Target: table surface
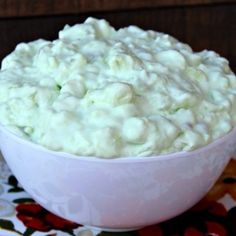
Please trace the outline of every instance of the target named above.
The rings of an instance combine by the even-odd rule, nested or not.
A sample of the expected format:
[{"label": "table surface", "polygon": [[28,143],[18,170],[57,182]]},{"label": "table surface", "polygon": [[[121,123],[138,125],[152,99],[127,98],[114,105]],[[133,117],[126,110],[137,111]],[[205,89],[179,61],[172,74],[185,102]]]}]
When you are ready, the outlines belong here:
[{"label": "table surface", "polygon": [[31,235],[36,236],[66,236],[70,235],[79,236],[132,236],[204,236],[208,235],[215,236],[236,236],[236,158],[232,159],[226,168],[224,172],[217,182],[204,199],[191,209],[184,213],[168,221],[142,229],[137,231],[120,233],[115,233],[92,231],[76,224],[65,220],[56,216],[44,209],[33,200],[22,188],[16,179],[12,174],[4,161],[0,158],[0,236],[5,236],[22,235],[27,236]]}]

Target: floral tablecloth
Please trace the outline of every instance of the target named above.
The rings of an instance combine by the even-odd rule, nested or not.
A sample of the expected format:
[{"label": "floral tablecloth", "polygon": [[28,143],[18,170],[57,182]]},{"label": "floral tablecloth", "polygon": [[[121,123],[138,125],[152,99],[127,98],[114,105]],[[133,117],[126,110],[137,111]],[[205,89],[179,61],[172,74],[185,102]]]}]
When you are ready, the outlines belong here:
[{"label": "floral tablecloth", "polygon": [[38,204],[24,191],[10,171],[5,163],[0,156],[0,236],[5,236],[22,235],[27,236],[31,235],[36,236],[66,236],[70,235],[77,236],[140,236],[236,236],[236,160],[232,159],[222,175],[206,197],[190,210],[175,218],[165,222],[138,230],[138,231],[120,233],[100,232],[91,231],[80,225],[63,219],[56,216],[44,209]]}]

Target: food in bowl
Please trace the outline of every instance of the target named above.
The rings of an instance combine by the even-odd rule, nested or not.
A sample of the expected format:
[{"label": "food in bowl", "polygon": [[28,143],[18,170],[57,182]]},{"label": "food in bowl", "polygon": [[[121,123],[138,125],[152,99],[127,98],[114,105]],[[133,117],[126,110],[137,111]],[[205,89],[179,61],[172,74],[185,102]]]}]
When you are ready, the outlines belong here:
[{"label": "food in bowl", "polygon": [[145,31],[135,26],[131,26],[115,30],[107,21],[89,18],[84,23],[71,26],[66,25],[63,30],[59,32],[59,38],[53,41],[49,41],[40,39],[32,42],[18,44],[15,50],[3,60],[0,75],[0,123],[16,134],[35,143],[52,150],[85,156],[94,156],[103,158],[145,156],[150,156],[192,150],[202,147],[223,136],[233,129],[236,123],[236,78],[228,65],[228,61],[212,51],[193,52],[189,46],[180,42],[169,35],[149,30]]},{"label": "food in bowl", "polygon": [[0,75],[0,142],[1,150],[9,166],[26,191],[30,193],[34,199],[47,209],[62,217],[81,224],[111,231],[124,231],[139,228],[166,220],[183,212],[202,198],[220,175],[235,149],[236,143],[235,112],[236,106],[236,77],[229,68],[227,60],[210,51],[194,53],[188,45],[179,42],[169,35],[152,31],[145,31],[135,26],[124,28],[117,31],[105,21],[88,18],[85,23],[66,27],[59,34],[59,39],[53,41],[39,40],[32,42],[19,44],[14,51],[3,60]]}]

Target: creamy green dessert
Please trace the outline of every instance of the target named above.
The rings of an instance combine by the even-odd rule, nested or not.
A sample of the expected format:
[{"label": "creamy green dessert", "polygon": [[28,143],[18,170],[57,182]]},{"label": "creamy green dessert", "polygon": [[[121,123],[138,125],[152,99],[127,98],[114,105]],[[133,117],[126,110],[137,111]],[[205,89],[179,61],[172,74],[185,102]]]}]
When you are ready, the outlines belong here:
[{"label": "creamy green dessert", "polygon": [[110,26],[107,21],[88,18],[84,23],[71,26],[66,25],[63,30],[59,32],[59,38],[53,41],[48,41],[40,39],[32,42],[18,44],[15,50],[2,61],[0,76],[0,123],[18,135],[50,149],[85,156],[96,156],[104,158],[131,156],[148,156],[195,149],[206,145],[216,139],[228,133],[236,125],[236,78],[228,65],[228,61],[212,51],[193,52],[189,46],[180,42],[169,35],[149,30],[145,31],[135,26],[131,26],[117,30]]}]

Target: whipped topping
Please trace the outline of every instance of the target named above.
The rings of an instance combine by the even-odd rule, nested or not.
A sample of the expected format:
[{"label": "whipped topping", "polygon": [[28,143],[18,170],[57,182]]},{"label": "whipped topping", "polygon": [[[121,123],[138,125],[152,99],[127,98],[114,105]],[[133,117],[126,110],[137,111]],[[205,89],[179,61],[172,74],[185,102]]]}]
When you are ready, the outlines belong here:
[{"label": "whipped topping", "polygon": [[229,67],[228,61],[212,51],[193,52],[189,46],[166,34],[149,30],[145,31],[135,26],[131,26],[115,30],[107,21],[89,18],[84,23],[71,26],[66,25],[59,33],[59,38],[53,41],[49,41],[41,39],[31,42],[18,44],[13,52],[3,59],[0,74],[0,122],[13,132],[22,137],[53,150],[66,152],[83,156],[95,156],[105,158],[132,156],[148,156],[195,149],[206,145],[216,139],[228,133],[236,125],[236,77]]}]

